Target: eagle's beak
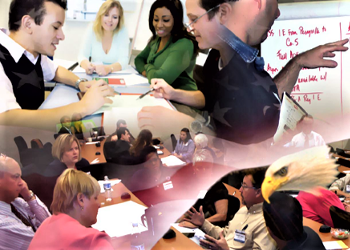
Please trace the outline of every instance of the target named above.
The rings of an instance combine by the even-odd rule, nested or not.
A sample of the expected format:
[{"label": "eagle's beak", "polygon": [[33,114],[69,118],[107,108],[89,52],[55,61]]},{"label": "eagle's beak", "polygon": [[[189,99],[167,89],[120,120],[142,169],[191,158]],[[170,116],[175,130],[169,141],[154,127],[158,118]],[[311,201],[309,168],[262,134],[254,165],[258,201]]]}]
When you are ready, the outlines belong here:
[{"label": "eagle's beak", "polygon": [[284,179],[276,180],[272,177],[265,177],[264,181],[261,188],[263,197],[268,203],[270,203],[269,198],[286,180]]}]

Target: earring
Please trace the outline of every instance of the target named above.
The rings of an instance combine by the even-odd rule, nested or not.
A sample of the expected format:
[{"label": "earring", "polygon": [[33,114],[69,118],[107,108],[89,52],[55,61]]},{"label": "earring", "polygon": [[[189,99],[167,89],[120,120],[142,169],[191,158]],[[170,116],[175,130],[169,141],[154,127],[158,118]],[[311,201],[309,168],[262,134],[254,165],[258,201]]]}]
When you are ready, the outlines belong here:
[{"label": "earring", "polygon": [[81,208],[82,211],[84,208],[84,206],[79,207]]}]

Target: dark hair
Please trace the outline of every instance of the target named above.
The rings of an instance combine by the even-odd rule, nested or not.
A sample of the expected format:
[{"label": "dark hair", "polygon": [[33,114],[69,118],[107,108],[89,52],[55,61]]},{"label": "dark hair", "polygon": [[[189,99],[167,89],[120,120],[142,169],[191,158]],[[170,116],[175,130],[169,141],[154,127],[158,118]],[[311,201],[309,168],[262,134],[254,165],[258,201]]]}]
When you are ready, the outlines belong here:
[{"label": "dark hair", "polygon": [[44,6],[44,2],[51,2],[56,4],[66,10],[67,6],[67,0],[12,0],[10,5],[9,16],[9,31],[17,31],[21,25],[21,21],[23,16],[28,15],[34,19],[36,25],[41,25],[43,21],[43,18],[46,13],[46,10]]},{"label": "dark hair", "polygon": [[121,124],[125,124],[126,126],[126,121],[122,119],[119,119],[116,124],[117,128],[119,128]]},{"label": "dark hair", "polygon": [[303,234],[303,213],[302,208],[300,204],[296,199],[285,193],[275,192],[269,197],[270,204],[264,201],[263,206],[263,213],[265,220],[266,225],[272,232],[276,237],[280,239],[285,241],[296,240],[300,238]]},{"label": "dark hair", "polygon": [[252,176],[252,183],[253,187],[257,188],[257,189],[261,188],[261,186],[265,178],[265,174],[268,167],[258,167],[260,168],[255,168],[243,170],[243,172],[245,176],[250,175]]},{"label": "dark hair", "polygon": [[204,8],[207,12],[208,11],[213,8],[215,8],[206,15],[208,15],[208,19],[211,20],[218,11],[219,10],[218,5],[227,2],[234,2],[239,0],[200,0],[199,5],[200,3],[200,7]]},{"label": "dark hair", "polygon": [[122,127],[118,129],[117,132],[118,140],[121,140],[121,135],[125,135],[127,130],[129,133],[129,130],[127,128],[123,127]]},{"label": "dark hair", "polygon": [[[189,129],[188,128],[184,128],[180,131],[183,132],[187,133],[186,134],[186,138],[184,142],[185,143],[187,143],[191,138],[192,140]],[[181,139],[180,140],[181,142]]]},{"label": "dark hair", "polygon": [[138,136],[133,145],[130,149],[129,151],[130,153],[131,154],[135,156],[139,156],[142,150],[145,146],[150,146],[152,141],[152,134],[150,130],[146,129],[143,130],[142,129]]},{"label": "dark hair", "polygon": [[171,32],[172,40],[174,43],[178,40],[184,38],[191,40],[194,46],[194,57],[196,57],[199,51],[198,44],[195,38],[192,34],[188,32],[183,23],[183,9],[182,4],[180,0],[156,0],[152,5],[150,10],[149,19],[149,28],[153,35],[152,36],[149,41],[149,43],[155,40],[157,36],[155,29],[153,25],[154,13],[156,9],[164,7],[168,9],[173,17],[174,21],[174,25]]},{"label": "dark hair", "polygon": [[153,153],[157,154],[158,157],[157,151],[157,149],[152,146],[147,146],[143,148],[140,153],[140,159],[142,162],[143,163],[147,161],[147,156],[152,153]]}]

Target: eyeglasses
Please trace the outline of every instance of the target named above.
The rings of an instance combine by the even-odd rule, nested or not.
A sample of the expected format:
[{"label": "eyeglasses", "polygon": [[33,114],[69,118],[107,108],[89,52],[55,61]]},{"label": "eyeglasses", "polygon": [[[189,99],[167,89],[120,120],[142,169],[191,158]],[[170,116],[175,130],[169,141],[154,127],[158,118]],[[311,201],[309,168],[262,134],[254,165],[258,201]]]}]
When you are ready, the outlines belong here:
[{"label": "eyeglasses", "polygon": [[251,187],[247,186],[242,183],[241,182],[241,186],[243,189],[247,188],[247,189],[251,188],[254,189],[258,189],[255,187]]},{"label": "eyeglasses", "polygon": [[222,4],[218,4],[218,5],[210,9],[206,12],[200,16],[198,17],[190,23],[186,23],[185,26],[186,28],[189,32],[193,30],[193,26],[199,19],[213,10],[219,7]]}]

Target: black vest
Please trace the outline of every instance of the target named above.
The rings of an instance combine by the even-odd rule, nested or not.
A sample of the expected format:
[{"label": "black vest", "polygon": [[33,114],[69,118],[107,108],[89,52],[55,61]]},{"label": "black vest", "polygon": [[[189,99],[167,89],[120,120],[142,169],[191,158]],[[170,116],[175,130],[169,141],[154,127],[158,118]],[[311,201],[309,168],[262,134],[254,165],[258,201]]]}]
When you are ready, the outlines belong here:
[{"label": "black vest", "polygon": [[276,131],[278,125],[280,104],[273,93],[277,93],[277,87],[267,72],[256,70],[254,62],[247,63],[235,52],[229,63],[220,72],[218,68],[219,51],[211,50],[204,67],[207,84],[211,88],[210,92],[205,93],[206,107],[210,113],[215,122],[217,137],[244,145],[260,142],[272,137]]},{"label": "black vest", "polygon": [[15,95],[17,103],[21,106],[22,109],[29,109],[34,110],[38,109],[43,102],[45,98],[45,90],[44,85],[43,72],[41,66],[41,54],[39,57],[35,65],[23,54],[17,64],[9,52],[5,47],[0,44],[0,61],[4,69],[5,73],[12,83],[14,95]]}]

